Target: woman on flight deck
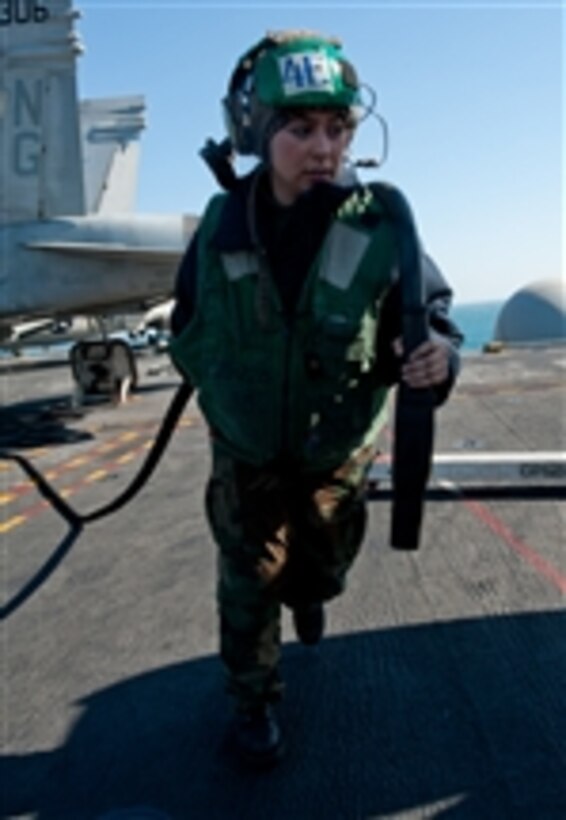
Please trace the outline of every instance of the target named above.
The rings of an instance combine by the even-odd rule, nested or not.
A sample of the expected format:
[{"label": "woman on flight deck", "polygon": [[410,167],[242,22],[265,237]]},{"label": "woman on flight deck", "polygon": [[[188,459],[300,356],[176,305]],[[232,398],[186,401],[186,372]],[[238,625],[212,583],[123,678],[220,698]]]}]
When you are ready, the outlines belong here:
[{"label": "woman on flight deck", "polygon": [[452,292],[433,264],[423,265],[430,337],[402,363],[399,285],[395,280],[395,232],[375,187],[346,179],[345,158],[362,112],[359,80],[337,41],[311,32],[270,33],[238,60],[224,102],[231,151],[260,159],[255,168],[241,179],[235,176],[228,157],[208,146],[210,164],[227,191],[212,197],[178,271],[171,351],[174,362],[195,388],[211,433],[212,471],[206,492],[206,511],[219,554],[217,594],[220,624],[220,650],[229,688],[236,701],[235,740],[244,757],[259,763],[272,762],[281,756],[282,736],[274,707],[284,688],[279,673],[281,606],[290,607],[298,639],[309,646],[320,641],[324,630],[324,603],[343,592],[346,575],[360,549],[366,524],[366,482],[384,417],[389,386],[402,378],[412,387],[434,387],[438,404],[446,398],[457,374],[460,334],[447,316]]}]

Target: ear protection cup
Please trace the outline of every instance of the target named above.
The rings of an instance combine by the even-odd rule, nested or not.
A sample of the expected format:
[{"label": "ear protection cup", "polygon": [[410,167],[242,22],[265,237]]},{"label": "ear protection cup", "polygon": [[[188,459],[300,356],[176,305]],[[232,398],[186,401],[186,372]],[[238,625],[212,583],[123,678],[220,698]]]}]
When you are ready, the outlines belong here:
[{"label": "ear protection cup", "polygon": [[253,88],[253,72],[256,60],[260,54],[268,48],[272,48],[277,44],[268,36],[260,41],[241,57],[229,81],[227,95],[222,101],[223,116],[228,135],[236,152],[243,155],[254,154],[256,137],[252,128],[253,114],[252,108]]},{"label": "ear protection cup", "polygon": [[254,134],[251,126],[252,121],[249,98],[240,91],[237,91],[225,97],[222,101],[224,120],[228,135],[236,152],[243,155],[252,154],[254,149]]}]

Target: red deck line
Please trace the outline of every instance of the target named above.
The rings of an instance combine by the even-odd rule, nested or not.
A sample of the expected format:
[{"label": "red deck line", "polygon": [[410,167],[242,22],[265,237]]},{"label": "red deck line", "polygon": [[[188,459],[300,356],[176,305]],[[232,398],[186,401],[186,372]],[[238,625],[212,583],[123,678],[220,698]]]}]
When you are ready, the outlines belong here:
[{"label": "red deck line", "polygon": [[542,577],[548,581],[562,593],[566,595],[566,575],[561,572],[536,551],[517,536],[493,513],[484,505],[475,501],[462,499],[465,506],[485,524],[534,569]]}]

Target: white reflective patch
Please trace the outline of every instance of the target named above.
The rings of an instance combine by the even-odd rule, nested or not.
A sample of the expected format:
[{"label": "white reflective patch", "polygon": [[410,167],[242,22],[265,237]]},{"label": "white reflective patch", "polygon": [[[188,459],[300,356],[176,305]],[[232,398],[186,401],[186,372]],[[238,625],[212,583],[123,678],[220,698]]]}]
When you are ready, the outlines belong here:
[{"label": "white reflective patch", "polygon": [[230,281],[237,281],[245,276],[258,273],[259,267],[258,257],[255,253],[247,251],[240,251],[238,252],[222,254],[222,259],[225,271],[227,276]]},{"label": "white reflective patch", "polygon": [[345,290],[350,286],[360,262],[371,240],[369,236],[341,222],[336,222],[332,227],[329,234],[319,277],[340,289]]},{"label": "white reflective patch", "polygon": [[333,79],[338,70],[336,62],[323,53],[317,52],[301,52],[292,54],[279,58],[279,66],[284,94],[288,96],[315,91],[333,91]]}]

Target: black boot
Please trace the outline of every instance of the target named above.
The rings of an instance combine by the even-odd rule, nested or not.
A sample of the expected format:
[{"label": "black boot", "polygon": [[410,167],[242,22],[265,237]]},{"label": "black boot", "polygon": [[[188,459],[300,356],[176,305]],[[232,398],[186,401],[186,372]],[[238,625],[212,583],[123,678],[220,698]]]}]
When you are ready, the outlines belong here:
[{"label": "black boot", "polygon": [[308,645],[314,645],[320,642],[324,632],[325,622],[325,615],[322,603],[311,603],[299,606],[293,608],[293,620],[294,626],[297,636],[302,643]]},{"label": "black boot", "polygon": [[242,712],[237,715],[235,738],[238,750],[247,762],[260,766],[267,766],[272,765],[280,759],[283,753],[283,744],[281,731],[272,708],[268,703]]}]

